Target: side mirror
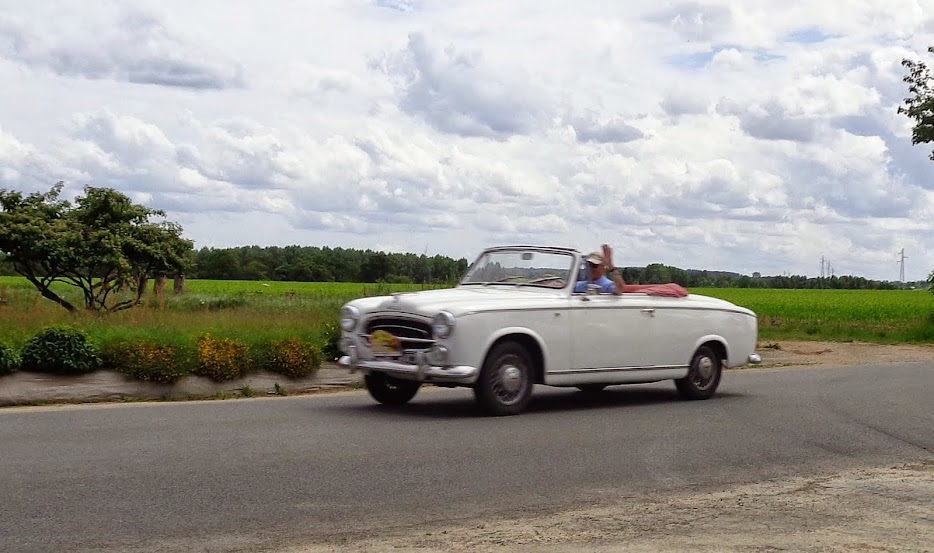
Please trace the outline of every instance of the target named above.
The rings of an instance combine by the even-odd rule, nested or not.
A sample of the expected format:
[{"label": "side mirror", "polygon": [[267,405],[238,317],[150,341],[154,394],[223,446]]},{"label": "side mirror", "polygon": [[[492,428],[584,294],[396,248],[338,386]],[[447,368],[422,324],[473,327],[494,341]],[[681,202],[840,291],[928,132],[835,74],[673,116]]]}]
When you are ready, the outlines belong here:
[{"label": "side mirror", "polygon": [[596,284],[588,284],[586,294],[589,295],[598,295],[602,293],[602,289],[600,285]]}]

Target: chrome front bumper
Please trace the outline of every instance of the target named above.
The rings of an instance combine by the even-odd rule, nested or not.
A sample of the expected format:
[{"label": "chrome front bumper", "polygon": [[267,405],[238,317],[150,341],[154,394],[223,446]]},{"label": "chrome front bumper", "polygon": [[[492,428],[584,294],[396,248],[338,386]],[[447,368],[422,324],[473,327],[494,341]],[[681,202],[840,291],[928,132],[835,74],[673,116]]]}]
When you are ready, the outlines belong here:
[{"label": "chrome front bumper", "polygon": [[473,384],[477,379],[479,372],[479,368],[470,366],[438,366],[429,364],[423,352],[416,352],[415,364],[404,363],[395,361],[372,359],[360,359],[356,346],[350,346],[346,354],[337,361],[339,365],[350,369],[351,373],[361,370],[367,372],[374,371],[384,373],[397,378],[422,382],[466,384]]},{"label": "chrome front bumper", "polygon": [[749,355],[748,360],[749,364],[760,364],[761,362],[761,357],[758,353],[754,352]]}]

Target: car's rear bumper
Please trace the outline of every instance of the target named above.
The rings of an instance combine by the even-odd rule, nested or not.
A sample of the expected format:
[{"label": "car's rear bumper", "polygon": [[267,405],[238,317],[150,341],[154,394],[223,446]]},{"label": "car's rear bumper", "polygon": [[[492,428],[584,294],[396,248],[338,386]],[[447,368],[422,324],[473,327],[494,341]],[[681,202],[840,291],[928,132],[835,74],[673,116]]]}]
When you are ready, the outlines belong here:
[{"label": "car's rear bumper", "polygon": [[441,366],[429,364],[425,355],[420,352],[416,356],[416,364],[388,360],[372,359],[360,359],[356,347],[351,346],[348,352],[338,360],[339,365],[348,368],[353,372],[360,370],[367,372],[380,372],[397,378],[422,382],[441,383],[449,383],[467,385],[474,384],[479,374],[479,368],[470,366]]}]

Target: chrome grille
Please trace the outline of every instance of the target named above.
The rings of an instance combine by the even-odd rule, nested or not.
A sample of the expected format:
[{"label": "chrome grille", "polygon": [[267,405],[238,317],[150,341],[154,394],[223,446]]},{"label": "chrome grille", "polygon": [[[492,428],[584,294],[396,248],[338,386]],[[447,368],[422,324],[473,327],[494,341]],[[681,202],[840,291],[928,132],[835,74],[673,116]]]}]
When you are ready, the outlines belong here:
[{"label": "chrome grille", "polygon": [[366,331],[367,337],[378,330],[382,330],[390,333],[401,341],[402,349],[406,352],[423,351],[428,349],[434,342],[432,335],[431,324],[421,321],[397,317],[378,317],[366,322]]}]

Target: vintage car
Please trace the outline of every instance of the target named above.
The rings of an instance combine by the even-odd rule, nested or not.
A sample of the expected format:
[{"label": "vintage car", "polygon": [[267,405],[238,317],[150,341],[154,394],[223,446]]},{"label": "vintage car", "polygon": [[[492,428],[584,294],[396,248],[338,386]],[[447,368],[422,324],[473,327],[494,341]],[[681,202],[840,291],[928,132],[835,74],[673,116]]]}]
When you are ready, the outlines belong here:
[{"label": "vintage car", "polygon": [[723,300],[690,293],[677,285],[627,286],[621,295],[603,294],[592,284],[580,293],[574,291],[578,280],[587,281],[584,255],[574,249],[533,246],[505,246],[484,250],[455,287],[355,299],[344,305],[339,313],[342,332],[340,365],[363,373],[368,392],[379,403],[401,405],[412,399],[422,384],[471,387],[481,407],[495,416],[521,413],[529,402],[535,384],[578,388],[586,392],[598,392],[607,386],[673,380],[680,395],[687,399],[710,399],[720,383],[722,368],[756,363],[757,317],[752,311]]}]

